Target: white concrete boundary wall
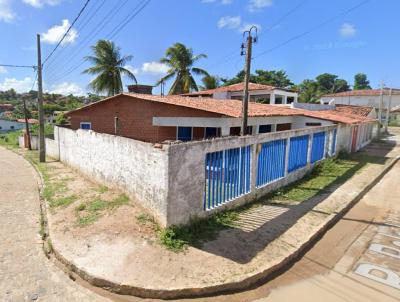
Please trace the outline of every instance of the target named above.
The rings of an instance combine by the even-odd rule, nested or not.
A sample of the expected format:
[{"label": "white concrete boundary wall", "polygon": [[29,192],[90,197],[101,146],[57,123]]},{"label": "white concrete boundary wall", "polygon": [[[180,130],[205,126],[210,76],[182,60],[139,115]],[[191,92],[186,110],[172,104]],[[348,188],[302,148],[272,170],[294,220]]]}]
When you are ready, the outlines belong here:
[{"label": "white concrete boundary wall", "polygon": [[[257,145],[265,142],[282,139],[289,139],[294,136],[309,135],[322,131],[326,131],[325,156],[331,154],[331,148],[333,136],[333,131],[337,126],[333,126],[313,127],[302,129],[255,135],[255,136],[238,137],[218,138],[207,141],[191,142],[183,144],[171,145],[169,151],[170,160],[169,169],[169,174],[170,180],[169,185],[168,216],[167,220],[171,224],[188,223],[191,217],[206,217],[218,211],[236,207],[255,200],[271,191],[288,184],[301,178],[311,169],[313,165],[309,164],[305,167],[289,174],[285,177],[264,186],[256,188],[257,166]],[[205,165],[206,154],[223,150],[242,147],[250,145],[252,149],[251,162],[251,177],[250,192],[211,210],[204,211]],[[289,144],[287,144],[287,153],[289,148]],[[337,149],[336,154],[341,150]]]},{"label": "white concrete boundary wall", "polygon": [[[137,199],[142,205],[150,210],[162,226],[187,223],[193,217],[205,217],[218,211],[239,206],[262,196],[273,190],[297,180],[305,175],[313,167],[310,163],[305,167],[291,173],[280,179],[261,187],[256,187],[257,157],[258,144],[280,139],[289,139],[294,136],[310,135],[309,151],[311,147],[313,133],[326,131],[325,156],[333,155],[331,149],[334,129],[338,129],[336,143],[336,155],[340,150],[351,151],[353,126],[333,125],[262,134],[242,137],[225,137],[202,141],[165,145],[160,148],[156,148],[152,144],[121,137],[84,130],[72,130],[67,128],[55,127],[55,140],[46,139],[46,146],[48,155],[60,160],[88,177],[105,184],[118,187]],[[236,148],[251,145],[251,177],[250,192],[211,210],[204,211],[205,165],[206,154],[213,152]],[[371,136],[372,127],[365,126],[360,136],[364,138],[362,145],[366,143]]]}]

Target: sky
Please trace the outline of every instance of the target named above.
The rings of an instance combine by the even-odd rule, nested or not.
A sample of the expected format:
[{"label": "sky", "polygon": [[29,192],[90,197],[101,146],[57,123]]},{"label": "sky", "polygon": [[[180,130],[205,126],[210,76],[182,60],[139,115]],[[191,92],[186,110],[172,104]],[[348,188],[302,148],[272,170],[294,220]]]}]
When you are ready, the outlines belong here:
[{"label": "sky", "polygon": [[[122,55],[132,55],[133,59],[126,65],[136,76],[138,83],[154,85],[169,69],[159,62],[168,47],[179,41],[192,49],[195,54],[205,53],[208,57],[197,62],[195,66],[207,70],[210,74],[222,77],[232,77],[244,67],[244,57],[240,55],[240,46],[243,41],[243,31],[254,25],[258,27],[259,41],[254,44],[251,69],[285,70],[292,81],[298,83],[306,79],[312,79],[324,72],[333,73],[353,84],[355,74],[361,72],[366,73],[373,87],[378,87],[382,81],[389,87],[400,87],[400,27],[398,23],[398,13],[400,9],[400,0],[336,0],[332,1],[312,0],[152,0],[139,13],[137,9],[146,0],[91,0],[81,16],[62,44],[44,65],[43,77],[45,91],[56,93],[83,95],[90,91],[89,84],[93,77],[82,73],[89,65],[83,58],[91,53],[90,47],[99,39],[112,39],[121,49]],[[43,60],[49,55],[84,5],[87,0],[0,0],[0,64],[37,65],[36,35],[41,34]],[[0,67],[0,91],[12,88],[19,92],[29,91],[33,85],[35,74],[32,68],[18,68]],[[131,84],[131,80],[124,78],[124,85]],[[154,92],[159,93],[159,88],[155,88]]]}]

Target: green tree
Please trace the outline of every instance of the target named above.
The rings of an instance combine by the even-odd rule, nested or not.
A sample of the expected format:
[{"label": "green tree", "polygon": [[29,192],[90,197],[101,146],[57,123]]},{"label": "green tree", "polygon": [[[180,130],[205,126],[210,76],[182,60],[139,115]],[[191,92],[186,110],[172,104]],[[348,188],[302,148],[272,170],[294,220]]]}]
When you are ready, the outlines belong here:
[{"label": "green tree", "polygon": [[194,55],[192,49],[187,47],[181,43],[176,43],[171,47],[166,50],[165,57],[159,60],[160,62],[170,67],[168,74],[159,80],[157,84],[164,82],[174,77],[176,77],[170,89],[169,94],[177,94],[188,93],[191,91],[198,91],[198,87],[194,78],[192,74],[196,75],[209,76],[208,72],[200,68],[194,67],[193,66],[199,59],[208,57],[204,54]]},{"label": "green tree", "polygon": [[354,90],[360,90],[371,89],[370,83],[368,79],[367,80],[367,75],[363,73],[359,73],[355,75],[354,80]]},{"label": "green tree", "polygon": [[120,48],[115,45],[114,42],[106,40],[99,40],[95,45],[91,47],[94,55],[85,57],[86,60],[93,64],[93,66],[83,71],[84,73],[97,76],[89,85],[96,93],[105,92],[110,96],[123,92],[123,87],[121,75],[125,75],[137,83],[137,81],[133,73],[124,67],[132,58],[132,56],[122,56],[120,52]]},{"label": "green tree", "polygon": [[202,80],[203,85],[199,87],[203,90],[214,89],[219,87],[220,85],[220,81],[219,77],[215,76],[208,75],[203,77]]},{"label": "green tree", "polygon": [[[294,84],[288,77],[285,71],[281,70],[271,70],[271,71],[259,69],[255,71],[255,74],[251,74],[249,81],[255,83],[274,86],[277,87],[286,88],[290,87]],[[242,70],[234,77],[230,79],[222,79],[224,86],[240,83],[244,81],[245,72]]]},{"label": "green tree", "polygon": [[342,80],[344,79],[339,79],[337,75],[326,73],[325,73],[316,77],[316,79],[320,93],[322,94],[335,93],[346,91],[348,91],[350,88],[347,82],[348,81]]},{"label": "green tree", "polygon": [[297,88],[299,92],[299,102],[304,103],[316,103],[318,100],[320,96],[319,86],[317,82],[313,80],[307,79],[297,86]]},{"label": "green tree", "polygon": [[288,77],[285,71],[281,70],[276,70],[278,71],[272,70],[271,71],[265,70],[257,70],[255,71],[256,75],[255,76],[253,75],[255,84],[256,83],[268,85],[269,85],[282,88],[286,88],[290,87],[294,84],[293,83]]}]

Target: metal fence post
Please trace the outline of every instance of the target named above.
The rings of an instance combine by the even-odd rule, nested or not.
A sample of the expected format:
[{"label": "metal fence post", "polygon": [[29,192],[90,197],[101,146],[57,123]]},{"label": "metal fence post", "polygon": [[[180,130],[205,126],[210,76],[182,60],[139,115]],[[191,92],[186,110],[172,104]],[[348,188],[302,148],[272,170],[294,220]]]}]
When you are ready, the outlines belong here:
[{"label": "metal fence post", "polygon": [[310,133],[309,136],[308,148],[307,157],[307,164],[310,165],[311,163],[312,146],[313,141],[313,137],[314,133]]},{"label": "metal fence post", "polygon": [[286,177],[288,174],[289,159],[290,145],[290,138],[289,136],[286,140],[285,161],[284,165],[285,163],[284,176]]}]

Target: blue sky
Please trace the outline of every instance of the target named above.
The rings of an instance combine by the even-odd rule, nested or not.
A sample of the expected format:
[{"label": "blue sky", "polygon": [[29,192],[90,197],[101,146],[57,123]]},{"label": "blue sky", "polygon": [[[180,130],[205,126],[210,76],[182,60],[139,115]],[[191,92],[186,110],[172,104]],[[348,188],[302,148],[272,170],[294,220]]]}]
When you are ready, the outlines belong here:
[{"label": "blue sky", "polygon": [[[244,57],[239,56],[239,48],[242,41],[242,30],[255,23],[260,29],[259,41],[254,47],[252,69],[284,69],[295,83],[325,72],[333,73],[353,83],[354,73],[365,72],[376,88],[382,79],[387,86],[400,87],[400,61],[398,57],[400,50],[400,27],[397,23],[400,0],[371,0],[347,14],[342,13],[358,4],[363,0],[337,0],[333,1],[311,0],[152,0],[148,6],[142,11],[122,30],[112,39],[122,50],[122,54],[130,54],[135,57],[128,65],[135,73],[139,83],[154,84],[165,72],[166,68],[158,63],[167,48],[177,41],[193,48],[195,53],[205,53],[209,57],[198,62],[198,66],[207,70],[212,74],[228,78],[234,75],[243,67]],[[44,58],[49,54],[64,31],[73,20],[85,1],[81,0],[0,0],[0,33],[2,40],[0,51],[0,64],[36,64],[36,33],[42,33],[42,48]],[[45,67],[44,74],[45,90],[53,92],[83,94],[87,92],[91,77],[80,73],[88,66],[81,59],[91,52],[89,48],[97,39],[109,37],[112,30],[142,1],[136,0],[91,0],[86,10],[65,42]],[[30,90],[35,73],[29,69],[0,68],[0,90],[13,88],[19,91]],[[130,84],[125,78],[124,84]],[[284,43],[293,38],[292,42]]]}]

